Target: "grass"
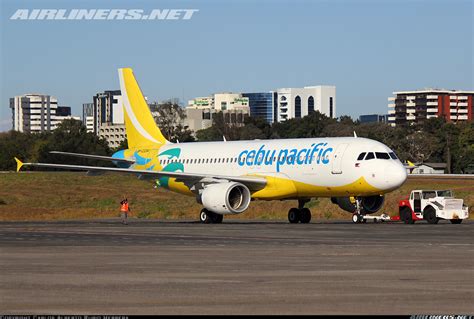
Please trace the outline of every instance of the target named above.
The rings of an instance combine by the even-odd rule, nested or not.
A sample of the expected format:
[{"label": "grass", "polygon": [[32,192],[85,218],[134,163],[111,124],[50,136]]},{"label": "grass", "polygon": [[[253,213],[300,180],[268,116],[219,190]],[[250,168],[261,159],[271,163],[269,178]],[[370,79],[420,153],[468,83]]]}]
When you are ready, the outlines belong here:
[{"label": "grass", "polygon": [[[126,196],[129,200],[131,211],[131,216],[146,219],[198,219],[198,214],[201,208],[194,198],[178,194],[159,188],[153,188],[153,182],[139,180],[134,176],[110,174],[99,176],[87,176],[83,173],[61,172],[27,172],[15,173],[0,173],[0,220],[49,220],[102,218],[119,217],[120,200]],[[453,189],[457,198],[463,198],[470,208],[471,216],[474,212],[474,181],[436,180],[415,181],[411,180],[399,189],[387,195],[384,206],[379,212],[394,215],[398,214],[398,201],[407,196],[412,189]],[[253,201],[245,213],[234,216],[226,216],[225,219],[286,219],[289,208],[296,206],[296,201]],[[306,206],[312,210],[313,219],[317,220],[334,219],[350,219],[350,214],[333,205],[328,198],[312,199]]]}]

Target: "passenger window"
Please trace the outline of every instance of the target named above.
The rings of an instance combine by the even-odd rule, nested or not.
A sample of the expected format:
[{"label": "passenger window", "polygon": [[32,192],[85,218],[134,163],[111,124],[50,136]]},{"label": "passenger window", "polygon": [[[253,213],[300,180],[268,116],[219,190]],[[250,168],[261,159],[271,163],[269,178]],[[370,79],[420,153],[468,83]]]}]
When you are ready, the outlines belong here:
[{"label": "passenger window", "polygon": [[367,155],[365,159],[366,160],[370,160],[375,158],[374,153],[370,152],[371,153],[367,153]]},{"label": "passenger window", "polygon": [[379,159],[383,159],[387,160],[391,158],[390,157],[388,153],[376,152],[376,158]]},{"label": "passenger window", "polygon": [[366,152],[364,152],[360,154],[357,159],[359,161],[363,160],[364,156],[365,156]]}]

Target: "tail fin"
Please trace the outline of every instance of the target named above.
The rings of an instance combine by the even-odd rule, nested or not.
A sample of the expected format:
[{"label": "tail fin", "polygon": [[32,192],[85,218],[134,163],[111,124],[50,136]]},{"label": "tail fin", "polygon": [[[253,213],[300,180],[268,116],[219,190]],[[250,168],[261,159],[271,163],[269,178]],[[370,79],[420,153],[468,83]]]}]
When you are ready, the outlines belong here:
[{"label": "tail fin", "polygon": [[124,117],[128,142],[128,147],[132,149],[143,148],[155,148],[167,143],[169,143],[158,128],[154,120],[143,95],[135,78],[131,68],[122,68],[118,70],[119,75],[121,92],[124,109]]}]

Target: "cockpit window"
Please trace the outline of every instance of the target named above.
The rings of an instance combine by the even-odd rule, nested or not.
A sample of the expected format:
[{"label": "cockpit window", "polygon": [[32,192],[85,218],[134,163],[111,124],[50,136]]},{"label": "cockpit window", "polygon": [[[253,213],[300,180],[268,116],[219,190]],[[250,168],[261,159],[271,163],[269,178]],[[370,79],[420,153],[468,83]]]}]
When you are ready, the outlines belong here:
[{"label": "cockpit window", "polygon": [[368,153],[365,159],[366,160],[370,160],[375,158],[374,153],[370,152],[371,153]]},{"label": "cockpit window", "polygon": [[376,158],[378,159],[382,159],[389,160],[390,158],[389,154],[388,153],[376,152],[375,155],[376,153]]},{"label": "cockpit window", "polygon": [[360,154],[357,159],[359,161],[363,160],[364,156],[365,156],[366,152],[364,152]]},{"label": "cockpit window", "polygon": [[389,154],[391,158],[395,160],[398,159],[395,153],[394,152],[390,152]]}]

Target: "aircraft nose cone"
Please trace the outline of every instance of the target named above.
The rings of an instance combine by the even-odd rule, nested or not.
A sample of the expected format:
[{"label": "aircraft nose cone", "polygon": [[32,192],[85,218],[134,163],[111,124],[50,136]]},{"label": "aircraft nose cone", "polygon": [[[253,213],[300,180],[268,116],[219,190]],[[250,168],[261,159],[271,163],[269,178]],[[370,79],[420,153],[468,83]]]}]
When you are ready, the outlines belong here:
[{"label": "aircraft nose cone", "polygon": [[385,172],[386,182],[387,188],[391,189],[395,189],[399,187],[405,182],[407,178],[407,174],[406,170],[402,165],[393,163],[393,164],[386,167]]}]

